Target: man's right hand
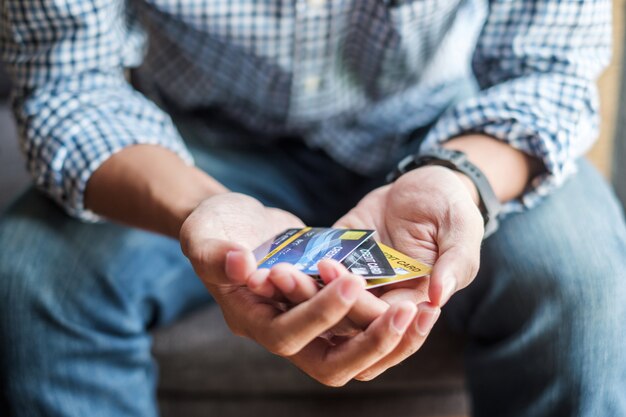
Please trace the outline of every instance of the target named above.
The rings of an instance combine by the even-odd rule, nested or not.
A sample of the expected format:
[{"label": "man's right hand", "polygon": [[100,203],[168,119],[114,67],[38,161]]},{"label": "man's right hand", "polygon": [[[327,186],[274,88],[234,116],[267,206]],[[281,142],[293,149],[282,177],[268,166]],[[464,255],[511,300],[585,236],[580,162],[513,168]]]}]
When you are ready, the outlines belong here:
[{"label": "man's right hand", "polygon": [[213,196],[201,203],[184,222],[180,234],[181,247],[199,276],[222,309],[226,322],[235,334],[251,338],[271,352],[287,358],[310,376],[326,385],[341,386],[384,358],[398,346],[409,326],[414,320],[417,310],[412,302],[401,302],[391,307],[372,322],[366,330],[340,343],[331,344],[321,336],[341,322],[359,299],[365,296],[364,282],[350,276],[337,279],[306,301],[288,310],[282,304],[252,293],[245,284],[245,279],[256,270],[256,263],[251,251],[256,246],[287,228],[304,227],[300,220],[285,211],[265,207],[255,199],[241,194],[226,193]]}]

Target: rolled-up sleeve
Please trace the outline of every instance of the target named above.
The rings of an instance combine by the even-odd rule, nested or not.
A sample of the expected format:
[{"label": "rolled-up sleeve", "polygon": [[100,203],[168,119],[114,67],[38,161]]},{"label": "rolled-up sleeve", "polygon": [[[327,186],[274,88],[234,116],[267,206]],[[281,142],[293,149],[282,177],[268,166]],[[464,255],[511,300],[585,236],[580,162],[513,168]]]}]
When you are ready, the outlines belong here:
[{"label": "rolled-up sleeve", "polygon": [[191,157],[169,117],[154,104],[132,88],[124,78],[124,69],[139,65],[142,59],[145,37],[124,0],[29,0],[7,1],[0,8],[0,49],[14,81],[13,108],[17,120],[22,149],[27,159],[28,168],[38,186],[66,209],[68,213],[84,220],[98,220],[97,216],[84,208],[83,197],[87,182],[94,171],[113,154],[128,146],[139,144],[160,145],[176,153],[189,163],[193,163]]},{"label": "rolled-up sleeve", "polygon": [[598,103],[596,79],[609,62],[611,53],[611,2],[607,0],[588,1],[576,0],[545,0],[529,1],[494,0],[490,2],[487,20],[478,41],[472,64],[480,89],[475,96],[453,106],[440,118],[426,138],[422,149],[430,148],[457,136],[470,133],[482,133],[501,140],[522,151],[543,161],[545,173],[534,179],[522,197],[505,205],[505,212],[516,211],[533,206],[557,187],[576,170],[575,160],[587,151],[598,135]]}]

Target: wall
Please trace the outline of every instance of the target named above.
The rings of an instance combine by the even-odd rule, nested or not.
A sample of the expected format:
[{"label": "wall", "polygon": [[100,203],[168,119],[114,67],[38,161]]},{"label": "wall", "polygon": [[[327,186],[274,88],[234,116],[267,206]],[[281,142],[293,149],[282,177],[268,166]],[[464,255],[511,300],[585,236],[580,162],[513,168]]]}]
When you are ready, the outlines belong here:
[{"label": "wall", "polygon": [[[613,152],[614,140],[616,129],[616,122],[618,115],[618,105],[624,107],[625,103],[620,104],[619,94],[620,90],[621,80],[624,79],[622,73],[622,66],[624,42],[624,18],[626,11],[626,0],[614,0],[614,15],[613,52],[612,63],[599,80],[599,84],[601,107],[601,133],[598,141],[589,153],[589,157],[603,174],[608,178],[611,176],[611,167]],[[621,116],[619,120],[625,120]]]},{"label": "wall", "polygon": [[[607,136],[609,133],[614,139],[613,149],[609,150],[608,154],[612,162],[612,173],[613,183],[617,193],[626,208],[626,80],[626,65],[622,65],[619,69],[612,69],[607,76],[611,78],[615,77],[622,80],[621,85],[615,84],[614,89],[603,92],[608,95],[612,94],[616,97],[612,101],[618,108],[609,115],[615,118],[612,124],[613,128],[613,132],[606,132]],[[614,34],[615,42],[615,47],[623,62],[624,56],[624,50],[626,47],[626,31],[624,31],[624,16],[626,16],[626,0],[616,0],[615,7],[616,33]]]}]

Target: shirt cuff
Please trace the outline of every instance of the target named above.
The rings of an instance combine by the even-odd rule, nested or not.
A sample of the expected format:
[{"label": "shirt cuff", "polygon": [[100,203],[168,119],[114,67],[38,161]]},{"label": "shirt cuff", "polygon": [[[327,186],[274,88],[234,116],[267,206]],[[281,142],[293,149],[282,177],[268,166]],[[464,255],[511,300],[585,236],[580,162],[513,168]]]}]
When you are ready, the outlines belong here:
[{"label": "shirt cuff", "polygon": [[[500,118],[493,115],[476,116],[476,108],[480,108],[482,112],[486,111],[483,106],[471,106],[477,103],[476,99],[472,99],[465,105],[452,109],[442,116],[426,136],[420,147],[420,152],[441,146],[444,142],[466,134],[483,134],[502,141],[519,150],[542,161],[545,168],[544,172],[531,180],[523,194],[518,198],[507,202],[502,205],[501,215],[523,211],[534,207],[559,187],[572,175],[578,170],[570,149],[564,149],[562,144],[549,135],[545,130],[533,128],[532,116],[518,114],[514,117]],[[595,130],[591,125],[583,135],[594,135]]]},{"label": "shirt cuff", "polygon": [[88,181],[96,170],[107,160],[115,154],[131,146],[138,145],[153,145],[160,146],[175,153],[189,165],[193,167],[194,161],[192,156],[182,142],[156,138],[134,138],[117,144],[106,152],[100,153],[94,159],[90,160],[86,168],[80,171],[80,175],[75,178],[76,184],[72,189],[71,194],[66,204],[61,203],[70,215],[82,221],[90,223],[100,223],[106,221],[106,219],[90,210],[85,208],[84,201],[84,197]]}]

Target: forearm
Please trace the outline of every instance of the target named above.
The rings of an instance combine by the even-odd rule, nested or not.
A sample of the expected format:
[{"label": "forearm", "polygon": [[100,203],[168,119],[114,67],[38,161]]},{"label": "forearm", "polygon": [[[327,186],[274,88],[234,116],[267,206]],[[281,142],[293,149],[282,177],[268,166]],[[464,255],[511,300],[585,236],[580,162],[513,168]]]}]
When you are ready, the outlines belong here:
[{"label": "forearm", "polygon": [[93,174],[87,184],[85,196],[85,206],[94,212],[115,221],[136,227],[160,233],[177,238],[182,223],[195,207],[203,200],[215,194],[227,191],[225,187],[197,168],[188,165],[174,153],[162,147],[149,145],[138,145],[129,147],[115,154],[101,165]]},{"label": "forearm", "polygon": [[[502,203],[516,198],[522,195],[530,181],[543,169],[540,161],[502,142],[488,136],[476,134],[459,137],[446,142],[443,146],[447,148],[462,151],[467,155],[469,160],[483,172],[489,181],[496,195]],[[471,180],[463,174],[459,174],[470,191],[475,202],[478,202],[478,193]]]}]

